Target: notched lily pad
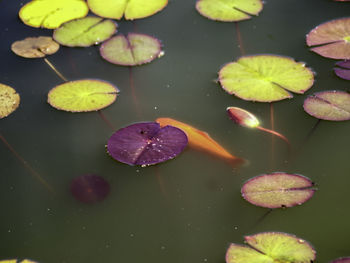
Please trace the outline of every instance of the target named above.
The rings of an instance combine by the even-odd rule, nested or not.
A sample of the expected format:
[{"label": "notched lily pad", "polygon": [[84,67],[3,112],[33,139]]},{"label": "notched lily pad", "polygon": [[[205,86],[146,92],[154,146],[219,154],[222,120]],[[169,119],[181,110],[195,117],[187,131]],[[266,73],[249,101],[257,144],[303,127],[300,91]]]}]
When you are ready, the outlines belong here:
[{"label": "notched lily pad", "polygon": [[42,27],[50,29],[54,29],[58,27],[65,22],[75,19],[83,17],[87,15],[89,11],[87,4],[84,0],[33,0],[22,7],[19,12],[19,16],[22,21],[27,25],[34,27]]},{"label": "notched lily pad", "polygon": [[120,91],[113,85],[105,81],[92,79],[85,79],[83,80],[70,81],[63,84],[57,86],[50,90],[48,94],[48,103],[53,107],[57,109],[66,111],[75,112],[81,112],[96,111],[106,107],[112,104],[116,100],[117,94]]},{"label": "notched lily pad", "polygon": [[122,35],[118,35],[108,40],[101,45],[100,52],[101,56],[106,60],[114,64],[126,66],[133,66],[140,65],[148,63],[157,58],[161,57],[163,53],[161,49],[161,44],[159,40],[153,37],[144,34],[130,33],[126,36]]},{"label": "notched lily pad", "polygon": [[245,236],[245,241],[249,246],[238,245],[236,244],[231,244],[226,253],[226,263],[245,263],[249,262],[260,263],[282,262],[287,263],[306,263],[313,262],[316,257],[316,252],[308,242],[293,235],[279,232],[265,232],[249,236]]},{"label": "notched lily pad", "polygon": [[325,91],[316,93],[308,97],[304,102],[303,106],[305,111],[312,116],[320,119],[334,121],[341,121],[350,120],[350,94],[346,92],[337,90],[332,90],[330,91]]},{"label": "notched lily pad", "polygon": [[11,45],[11,49],[16,55],[27,58],[36,58],[45,57],[46,55],[50,55],[56,53],[59,49],[59,44],[54,41],[51,37],[40,36],[38,37],[30,37],[26,38],[23,40],[16,41]]},{"label": "notched lily pad", "polygon": [[199,13],[204,16],[210,19],[225,22],[230,22],[243,20],[250,19],[252,15],[257,15],[262,10],[263,6],[263,2],[260,0],[220,0],[222,1],[214,0],[197,0],[196,4],[196,8]]},{"label": "notched lily pad", "polygon": [[328,58],[339,59],[350,59],[350,18],[342,18],[340,19],[332,20],[319,25],[313,29],[308,33],[306,37],[306,41],[308,46],[315,46],[310,50],[320,55]]},{"label": "notched lily pad", "polygon": [[99,202],[104,200],[108,195],[110,191],[110,187],[108,182],[101,176],[96,175],[92,174],[85,174],[87,175],[78,176],[72,180],[70,188],[71,192],[76,199],[84,203],[90,203],[88,204]]},{"label": "notched lily pad", "polygon": [[315,190],[313,182],[308,178],[300,175],[277,172],[278,173],[267,174],[261,175],[248,180],[242,187],[241,192],[244,199],[253,204],[259,206],[269,208],[292,207],[298,205],[300,205],[310,199],[314,195]]},{"label": "notched lily pad", "polygon": [[168,4],[168,0],[146,0],[148,1],[140,0],[106,0],[102,1],[98,0],[88,0],[87,2],[91,11],[97,15],[102,17],[111,18],[119,20],[124,16],[125,20],[130,20],[144,18],[152,15],[162,10]]},{"label": "notched lily pad", "polygon": [[105,20],[101,18],[89,16],[87,17],[75,20],[65,23],[60,27],[54,31],[53,37],[56,41],[62,45],[73,47],[87,47],[104,41],[109,38],[115,33],[118,25],[111,20]]},{"label": "notched lily pad", "polygon": [[0,119],[6,117],[17,109],[20,103],[20,97],[18,93],[11,87],[0,83]]},{"label": "notched lily pad", "polygon": [[121,162],[131,165],[139,165],[143,166],[155,164],[172,159],[182,152],[188,143],[187,135],[181,130],[172,126],[166,126],[161,128],[159,124],[155,122],[146,122],[144,123],[136,123],[120,129],[113,134],[108,141],[107,148],[108,153],[115,159]]},{"label": "notched lily pad", "polygon": [[312,71],[306,67],[304,63],[296,62],[291,58],[274,55],[257,55],[253,56],[246,56],[242,57],[235,62],[227,63],[219,72],[219,81],[223,89],[230,94],[233,94],[242,99],[246,100],[264,102],[271,102],[293,97],[290,92],[302,94],[312,86],[314,81],[314,76]]},{"label": "notched lily pad", "polygon": [[350,80],[350,60],[345,60],[336,63],[336,67],[334,69],[335,74],[339,77],[348,80]]}]

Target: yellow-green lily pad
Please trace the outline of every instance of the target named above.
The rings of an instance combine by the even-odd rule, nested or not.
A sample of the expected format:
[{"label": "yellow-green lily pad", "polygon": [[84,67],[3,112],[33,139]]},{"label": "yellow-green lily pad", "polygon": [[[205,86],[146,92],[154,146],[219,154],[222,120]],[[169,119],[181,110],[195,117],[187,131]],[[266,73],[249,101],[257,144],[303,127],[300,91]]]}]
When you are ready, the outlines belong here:
[{"label": "yellow-green lily pad", "polygon": [[92,79],[86,79],[82,80],[79,80],[67,82],[63,84],[57,86],[50,90],[48,94],[48,103],[53,107],[57,109],[66,111],[75,112],[83,112],[96,111],[106,107],[112,104],[116,100],[117,94],[120,91],[113,85],[105,81]]},{"label": "yellow-green lily pad", "polygon": [[23,40],[16,41],[11,45],[11,49],[16,55],[27,58],[36,58],[45,57],[46,55],[50,55],[56,53],[59,49],[59,44],[54,41],[51,37],[41,36],[37,37],[30,37],[26,38]]},{"label": "yellow-green lily pad", "polygon": [[142,65],[143,64],[148,63],[157,58],[161,57],[163,53],[161,49],[161,44],[159,40],[153,37],[144,34],[134,33],[130,33],[126,36],[122,35],[118,35],[106,41],[101,45],[100,49],[100,53],[103,58],[108,61],[117,65],[130,66]]},{"label": "yellow-green lily pad", "polygon": [[7,116],[13,112],[17,109],[20,103],[20,97],[18,93],[11,87],[0,83],[0,118],[3,118]]},{"label": "yellow-green lily pad", "polygon": [[196,4],[196,8],[199,13],[204,16],[210,19],[224,22],[228,22],[239,21],[249,19],[254,15],[258,15],[258,13],[262,10],[263,6],[263,2],[260,0],[197,0]]},{"label": "yellow-green lily pad", "polygon": [[256,55],[254,56],[246,56],[242,57],[236,61],[227,64],[222,67],[219,72],[219,81],[223,89],[230,94],[233,94],[242,99],[251,101],[266,102],[278,101],[284,99],[293,97],[292,92],[302,94],[312,86],[314,81],[314,73],[301,62],[295,62],[292,58],[274,55]]},{"label": "yellow-green lily pad", "polygon": [[88,17],[82,18],[64,23],[63,25],[54,31],[53,37],[56,41],[62,45],[73,47],[85,47],[102,42],[111,37],[115,33],[117,28],[117,24],[111,20],[105,20],[99,17],[94,17],[90,16]]},{"label": "yellow-green lily pad", "polygon": [[144,18],[152,15],[162,10],[168,4],[168,0],[115,0],[103,0],[105,1],[97,0],[87,0],[90,10],[97,15],[102,17],[115,19],[119,20],[124,16],[125,20],[130,20]]},{"label": "yellow-green lily pad", "polygon": [[87,16],[89,10],[87,5],[84,0],[33,0],[22,7],[19,12],[19,16],[22,21],[27,25],[34,27],[41,27],[51,29],[59,28],[58,27],[65,22],[75,19]]},{"label": "yellow-green lily pad", "polygon": [[12,259],[8,259],[6,260],[1,260],[0,263],[36,263],[38,262],[34,261],[27,259],[22,260]]},{"label": "yellow-green lily pad", "polygon": [[245,236],[245,241],[249,246],[238,245],[236,244],[231,244],[226,253],[226,263],[245,263],[249,262],[260,263],[274,263],[278,262],[289,263],[308,263],[316,259],[316,252],[308,242],[293,235],[279,232],[264,232],[249,236]]}]

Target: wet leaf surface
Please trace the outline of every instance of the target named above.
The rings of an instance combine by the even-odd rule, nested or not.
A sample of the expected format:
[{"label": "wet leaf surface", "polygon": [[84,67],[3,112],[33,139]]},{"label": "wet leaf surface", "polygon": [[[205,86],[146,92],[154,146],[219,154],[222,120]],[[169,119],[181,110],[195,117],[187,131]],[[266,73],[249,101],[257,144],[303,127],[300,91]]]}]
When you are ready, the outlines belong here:
[{"label": "wet leaf surface", "polygon": [[238,245],[236,244],[231,244],[226,253],[226,263],[245,263],[249,262],[260,263],[271,263],[275,262],[294,263],[309,263],[316,259],[316,252],[308,242],[293,235],[279,232],[265,232],[249,236],[245,236],[245,241],[249,246]]},{"label": "wet leaf surface", "polygon": [[127,36],[121,35],[116,36],[108,40],[101,45],[100,52],[101,56],[106,60],[114,64],[126,66],[133,66],[140,65],[148,63],[157,58],[163,55],[161,48],[161,44],[159,40],[153,37],[143,34],[129,33]]},{"label": "wet leaf surface", "polygon": [[197,0],[196,4],[196,8],[199,13],[204,16],[210,19],[225,22],[230,22],[243,20],[250,19],[253,15],[257,15],[262,10],[263,6],[263,2],[260,0],[220,0],[222,1],[214,0]]},{"label": "wet leaf surface", "polygon": [[11,45],[11,49],[16,55],[27,58],[36,58],[45,57],[46,55],[50,55],[56,53],[59,49],[59,44],[57,43],[50,37],[38,36],[40,37],[32,37],[26,38],[23,40],[16,41]]},{"label": "wet leaf surface", "polygon": [[310,96],[306,99],[303,106],[305,111],[312,116],[316,118],[324,120],[337,121],[341,121],[350,120],[350,94],[346,92],[342,91],[334,90],[329,91],[325,91],[316,93]]},{"label": "wet leaf surface", "polygon": [[242,57],[235,62],[227,63],[219,72],[219,81],[223,89],[230,94],[233,94],[242,99],[251,101],[268,102],[277,101],[288,98],[294,97],[290,92],[302,94],[313,85],[314,77],[313,72],[306,67],[304,63],[296,62],[291,58],[274,55],[256,55],[254,56],[246,56]]},{"label": "wet leaf surface", "polygon": [[84,0],[33,0],[22,7],[19,12],[19,16],[22,21],[27,25],[34,27],[42,27],[50,29],[54,29],[59,27],[62,24],[68,21],[86,16],[89,11],[87,4]]},{"label": "wet leaf surface", "polygon": [[0,119],[6,117],[17,109],[20,103],[20,97],[18,93],[11,87],[0,83]]},{"label": "wet leaf surface", "polygon": [[73,47],[87,47],[104,41],[109,38],[115,33],[118,25],[111,20],[103,20],[102,18],[90,16],[65,23],[60,27],[54,31],[53,37],[56,41],[62,45]]},{"label": "wet leaf surface", "polygon": [[108,141],[107,148],[108,153],[115,159],[121,162],[131,165],[140,165],[142,166],[156,164],[172,159],[181,153],[187,145],[188,141],[186,134],[181,130],[175,127],[169,126],[161,128],[159,124],[155,122],[146,122],[142,123],[136,123],[120,129],[113,134]]},{"label": "wet leaf surface", "polygon": [[85,175],[79,176],[72,180],[70,188],[72,195],[78,200],[84,203],[90,203],[88,204],[99,202],[104,200],[108,195],[110,191],[110,186],[108,182],[101,176],[96,175],[92,174]]},{"label": "wet leaf surface", "polygon": [[97,15],[103,17],[116,19],[120,19],[124,16],[125,20],[130,20],[144,18],[152,15],[162,10],[168,4],[168,0],[146,0],[148,1],[140,0],[106,0],[102,1],[96,0],[88,0],[87,2],[91,11]]},{"label": "wet leaf surface", "polygon": [[50,90],[48,94],[48,103],[53,107],[57,109],[66,111],[75,112],[81,112],[96,111],[106,107],[112,104],[116,100],[117,94],[120,91],[113,85],[105,81],[93,79],[85,79],[83,80],[70,81],[63,84],[57,86]]},{"label": "wet leaf surface", "polygon": [[242,187],[241,192],[244,199],[253,204],[262,207],[271,208],[292,207],[298,205],[300,205],[310,199],[313,195],[315,191],[312,181],[308,178],[297,174],[290,174],[278,172],[279,173],[274,173],[261,175],[248,180]]},{"label": "wet leaf surface", "polygon": [[310,50],[320,55],[328,58],[339,59],[350,59],[350,18],[342,18],[340,19],[332,20],[319,25],[313,29],[308,33],[306,37],[306,41],[308,46],[315,46]]}]

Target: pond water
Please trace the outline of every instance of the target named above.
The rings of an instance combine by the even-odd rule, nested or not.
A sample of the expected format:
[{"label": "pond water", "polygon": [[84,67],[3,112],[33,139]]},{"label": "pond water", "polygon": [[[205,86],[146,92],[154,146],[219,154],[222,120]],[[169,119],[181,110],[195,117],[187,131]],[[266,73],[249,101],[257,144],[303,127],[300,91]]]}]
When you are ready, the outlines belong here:
[{"label": "pond water", "polygon": [[[225,111],[228,106],[242,107],[257,115],[264,127],[270,127],[270,104],[245,101],[226,93],[215,81],[222,65],[240,57],[235,24],[210,21],[197,13],[194,7],[196,1],[172,0],[163,11],[151,17],[133,22],[119,21],[119,32],[135,31],[155,36],[162,41],[165,55],[149,64],[131,69],[134,92],[131,85],[129,68],[111,64],[101,59],[97,47],[81,48],[64,48],[47,58],[70,80],[92,78],[107,80],[115,84],[121,91],[115,103],[102,111],[105,116],[117,129],[138,121],[152,121],[159,117],[169,117],[186,122],[208,133],[232,153],[249,160],[249,165],[236,169],[219,159],[198,151],[188,149],[175,159],[159,165],[144,168],[129,166],[112,160],[105,152],[105,145],[113,131],[97,113],[68,113],[54,109],[46,102],[48,90],[63,82],[41,59],[24,59],[13,54],[10,50],[11,43],[30,36],[51,35],[51,31],[27,27],[18,18],[18,11],[27,1],[0,1],[0,15],[1,57],[0,70],[1,82],[15,88],[21,96],[21,106],[8,117],[1,120],[1,134],[26,161],[36,171],[54,188],[55,195],[40,184],[4,144],[0,144],[0,201],[2,212],[0,223],[0,259],[15,258],[29,258],[42,263],[115,262],[223,262],[227,247],[232,242],[242,244],[244,235],[267,231],[278,231],[294,234],[310,242],[317,252],[317,262],[327,262],[340,256],[350,256],[349,237],[350,230],[349,189],[350,183],[349,155],[350,143],[349,136],[350,122],[334,122],[322,121],[306,143],[305,138],[317,120],[304,112],[302,105],[306,96],[318,91],[333,89],[348,90],[350,83],[336,77],[332,70],[335,61],[310,52],[305,43],[305,35],[314,27],[329,20],[347,16],[350,4],[325,0],[266,0],[261,15],[238,24],[246,54],[276,54],[292,57],[298,61],[303,61],[317,73],[313,87],[304,95],[295,95],[293,99],[273,103],[275,129],[289,138],[294,155],[292,160],[288,158],[286,143],[260,131],[240,127],[229,120]],[[268,210],[250,204],[241,197],[240,188],[246,180],[258,174],[280,171],[305,175],[314,181],[318,189],[313,198],[301,206],[275,210],[259,221]],[[69,190],[71,179],[83,174],[95,174],[103,176],[110,184],[111,192],[103,202],[87,205],[74,199]]]}]

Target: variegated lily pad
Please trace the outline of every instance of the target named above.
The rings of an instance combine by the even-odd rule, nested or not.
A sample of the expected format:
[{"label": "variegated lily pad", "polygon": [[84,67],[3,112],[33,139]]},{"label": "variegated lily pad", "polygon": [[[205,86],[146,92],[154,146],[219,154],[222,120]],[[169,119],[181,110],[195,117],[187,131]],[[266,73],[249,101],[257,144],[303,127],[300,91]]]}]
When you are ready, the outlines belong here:
[{"label": "variegated lily pad", "polygon": [[305,63],[297,62],[290,58],[274,55],[256,55],[254,56],[246,56],[242,57],[236,61],[226,64],[219,72],[219,81],[223,89],[230,94],[233,94],[242,99],[251,101],[268,102],[277,101],[288,98],[294,97],[290,92],[302,94],[309,89],[313,85],[314,77],[313,73],[309,68],[305,67]]},{"label": "variegated lily pad", "polygon": [[111,20],[105,20],[101,18],[89,16],[89,17],[82,18],[65,23],[60,27],[54,31],[53,37],[56,41],[62,45],[73,47],[85,47],[102,42],[111,37],[115,33],[118,25]]},{"label": "variegated lily pad", "polygon": [[325,91],[316,93],[312,95],[305,99],[303,107],[306,112],[312,116],[320,119],[334,121],[341,121],[350,120],[350,94],[343,91],[334,90],[330,91]]},{"label": "variegated lily pad", "polygon": [[54,41],[51,37],[41,36],[37,37],[30,37],[26,38],[23,40],[16,41],[11,45],[11,49],[16,55],[27,58],[36,58],[45,57],[46,55],[50,55],[56,53],[59,49],[59,44]]},{"label": "variegated lily pad", "polygon": [[269,208],[292,207],[298,205],[300,205],[310,199],[313,195],[315,191],[313,187],[313,182],[308,178],[300,175],[277,172],[278,173],[267,174],[261,175],[248,180],[242,187],[241,192],[244,199],[255,205]]}]

